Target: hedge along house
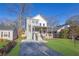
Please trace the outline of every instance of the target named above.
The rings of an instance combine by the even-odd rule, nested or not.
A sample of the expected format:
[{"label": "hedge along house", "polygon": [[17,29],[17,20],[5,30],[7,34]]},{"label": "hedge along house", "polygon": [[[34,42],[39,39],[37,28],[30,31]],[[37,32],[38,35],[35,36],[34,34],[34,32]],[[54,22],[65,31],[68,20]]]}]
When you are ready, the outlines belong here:
[{"label": "hedge along house", "polygon": [[0,39],[6,40],[4,39],[11,40],[15,40],[17,37],[17,31],[15,27],[11,26],[4,25],[0,24]]}]

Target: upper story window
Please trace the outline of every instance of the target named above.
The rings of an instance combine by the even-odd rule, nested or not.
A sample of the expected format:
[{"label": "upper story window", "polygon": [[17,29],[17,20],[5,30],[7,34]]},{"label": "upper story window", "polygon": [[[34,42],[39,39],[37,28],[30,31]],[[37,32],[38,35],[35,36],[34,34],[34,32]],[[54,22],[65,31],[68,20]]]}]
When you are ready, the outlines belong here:
[{"label": "upper story window", "polygon": [[40,25],[41,27],[41,22]]},{"label": "upper story window", "polygon": [[45,24],[42,25],[45,26]]}]

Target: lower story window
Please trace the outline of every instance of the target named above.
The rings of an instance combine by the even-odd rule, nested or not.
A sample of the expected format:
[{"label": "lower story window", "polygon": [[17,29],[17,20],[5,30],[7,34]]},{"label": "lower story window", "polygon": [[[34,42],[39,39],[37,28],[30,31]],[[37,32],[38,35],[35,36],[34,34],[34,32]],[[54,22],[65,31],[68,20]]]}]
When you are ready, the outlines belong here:
[{"label": "lower story window", "polygon": [[5,34],[4,33],[4,37],[7,37],[9,35]]},{"label": "lower story window", "polygon": [[3,32],[1,32],[1,37],[3,37]]}]

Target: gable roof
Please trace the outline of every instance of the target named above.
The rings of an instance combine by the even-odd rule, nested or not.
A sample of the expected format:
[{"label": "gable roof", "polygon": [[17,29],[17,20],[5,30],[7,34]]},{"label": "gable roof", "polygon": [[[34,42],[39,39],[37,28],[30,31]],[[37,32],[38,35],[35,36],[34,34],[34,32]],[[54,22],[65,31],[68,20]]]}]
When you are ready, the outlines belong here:
[{"label": "gable roof", "polygon": [[43,17],[39,14],[32,18],[33,20],[40,21],[40,20],[43,21],[48,22],[43,18],[45,17]]},{"label": "gable roof", "polygon": [[54,31],[56,31],[60,29],[65,29],[70,27],[70,25],[64,24],[65,25],[60,25],[53,28]]}]

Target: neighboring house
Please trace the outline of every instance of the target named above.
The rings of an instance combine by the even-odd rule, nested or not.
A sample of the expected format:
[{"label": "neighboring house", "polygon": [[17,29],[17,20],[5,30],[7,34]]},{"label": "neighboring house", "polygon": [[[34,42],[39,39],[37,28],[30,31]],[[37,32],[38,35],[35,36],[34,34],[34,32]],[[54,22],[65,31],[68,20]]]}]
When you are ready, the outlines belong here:
[{"label": "neighboring house", "polygon": [[58,33],[63,29],[69,28],[71,26],[67,25],[65,25],[61,27],[57,30]]},{"label": "neighboring house", "polygon": [[15,28],[12,26],[8,26],[0,24],[0,39],[4,39],[11,40],[15,40],[17,37],[17,32],[16,28]]},{"label": "neighboring house", "polygon": [[59,37],[59,32],[60,34],[61,30],[67,29],[71,26],[64,24],[66,25],[61,25],[53,28],[53,36],[54,38]]}]

